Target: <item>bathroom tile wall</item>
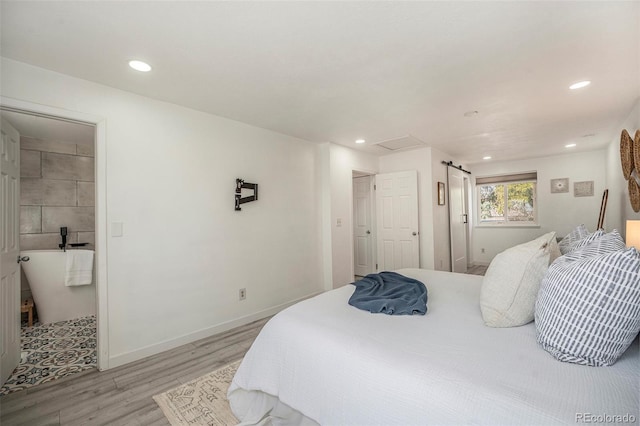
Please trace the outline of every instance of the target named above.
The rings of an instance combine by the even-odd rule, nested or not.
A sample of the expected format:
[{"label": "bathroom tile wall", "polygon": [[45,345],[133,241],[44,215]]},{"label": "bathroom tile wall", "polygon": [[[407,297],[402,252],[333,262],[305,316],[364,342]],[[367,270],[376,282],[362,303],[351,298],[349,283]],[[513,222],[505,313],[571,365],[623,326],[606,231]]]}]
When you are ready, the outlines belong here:
[{"label": "bathroom tile wall", "polygon": [[[20,228],[20,250],[43,249],[57,249],[61,241],[60,227],[66,226],[68,230],[67,243],[85,242],[90,244],[85,248],[94,249],[95,239],[95,212],[94,149],[93,145],[78,144],[21,137]],[[23,300],[31,295],[26,277],[22,274],[22,295]]]}]

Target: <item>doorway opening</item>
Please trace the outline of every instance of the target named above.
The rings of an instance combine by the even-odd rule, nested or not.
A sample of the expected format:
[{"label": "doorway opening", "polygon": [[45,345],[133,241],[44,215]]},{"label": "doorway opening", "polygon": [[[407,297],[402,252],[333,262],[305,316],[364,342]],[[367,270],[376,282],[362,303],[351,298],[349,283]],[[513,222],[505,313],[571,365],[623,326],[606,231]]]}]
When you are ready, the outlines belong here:
[{"label": "doorway opening", "polygon": [[353,274],[356,278],[365,272],[372,273],[379,271],[391,271],[404,268],[420,268],[420,260],[418,193],[418,178],[416,169],[407,171],[375,174],[353,171],[352,210],[352,256]]},{"label": "doorway opening", "polygon": [[[1,396],[75,373],[98,367],[98,292],[96,244],[98,228],[96,218],[96,151],[97,139],[96,124],[73,119],[3,106],[1,110],[3,131],[5,126],[13,128],[19,135],[19,193],[12,204],[19,204],[12,210],[18,213],[19,282],[15,297],[11,301],[11,312],[23,312],[19,322],[19,358],[17,366],[6,379],[0,390]],[[70,257],[84,258],[80,276],[77,268],[67,272]],[[2,326],[3,332],[13,324],[4,317]],[[53,269],[42,270],[50,263]]]},{"label": "doorway opening", "polygon": [[469,258],[468,254],[469,250],[468,239],[469,230],[468,197],[468,188],[469,180],[465,173],[469,173],[455,166],[448,165],[447,169],[447,173],[449,208],[449,220],[451,263],[451,272],[466,273],[468,268]]},{"label": "doorway opening", "polygon": [[465,236],[466,252],[467,268],[473,266],[472,261],[471,241],[472,225],[472,216],[470,213],[470,208],[472,204],[471,197],[470,184],[470,180],[466,174],[463,178],[463,213],[465,217],[466,221],[465,225]]},{"label": "doorway opening", "polygon": [[352,171],[353,205],[352,217],[353,229],[353,262],[354,280],[358,280],[369,274],[376,272],[377,268],[375,261],[375,251],[376,243],[375,234],[374,189],[375,175],[363,172],[356,171]]}]

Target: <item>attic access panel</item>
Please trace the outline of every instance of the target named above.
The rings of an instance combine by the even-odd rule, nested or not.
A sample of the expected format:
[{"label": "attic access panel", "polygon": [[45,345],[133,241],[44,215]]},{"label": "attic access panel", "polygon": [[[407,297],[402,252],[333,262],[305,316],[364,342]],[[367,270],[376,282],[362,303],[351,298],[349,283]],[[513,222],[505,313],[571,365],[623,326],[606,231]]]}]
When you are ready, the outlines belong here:
[{"label": "attic access panel", "polygon": [[408,149],[423,146],[428,146],[424,142],[410,135],[398,138],[386,140],[373,145],[384,148],[390,151],[394,151]]}]

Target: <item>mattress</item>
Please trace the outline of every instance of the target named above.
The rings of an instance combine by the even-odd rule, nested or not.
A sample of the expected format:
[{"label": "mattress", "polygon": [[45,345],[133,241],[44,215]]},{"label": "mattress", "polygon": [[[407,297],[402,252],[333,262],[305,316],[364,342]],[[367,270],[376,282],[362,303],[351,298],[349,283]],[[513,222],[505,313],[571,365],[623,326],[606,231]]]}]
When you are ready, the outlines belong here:
[{"label": "mattress", "polygon": [[365,425],[419,425],[468,424],[504,425],[529,424],[567,424],[586,423],[588,419],[621,420],[623,415],[630,424],[639,422],[640,360],[637,340],[612,367],[591,367],[559,362],[537,345],[534,323],[520,327],[495,329],[485,326],[480,313],[479,299],[482,277],[421,269],[405,269],[397,272],[424,282],[428,290],[428,313],[424,316],[391,316],[366,312],[347,305],[355,286],[348,285],[299,303],[279,313],[267,323],[242,362],[229,388],[228,397],[234,414],[245,424],[271,423],[276,424]]}]

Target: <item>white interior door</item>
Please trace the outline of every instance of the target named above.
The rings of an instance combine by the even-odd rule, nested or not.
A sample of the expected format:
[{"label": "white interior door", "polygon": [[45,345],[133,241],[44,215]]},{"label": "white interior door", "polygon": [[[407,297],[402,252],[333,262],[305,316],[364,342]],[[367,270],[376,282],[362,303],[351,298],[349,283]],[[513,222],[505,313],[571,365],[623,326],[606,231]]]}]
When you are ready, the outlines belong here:
[{"label": "white interior door", "polygon": [[463,172],[452,167],[448,167],[449,201],[450,230],[452,271],[462,273],[467,272],[467,244],[466,231],[468,216],[465,211],[464,186],[464,179]]},{"label": "white interior door", "polygon": [[376,175],[376,219],[377,241],[377,258],[379,271],[419,267],[418,205],[417,182],[417,171],[409,171]]},{"label": "white interior door", "polygon": [[371,188],[372,176],[365,176],[353,178],[353,210],[354,244],[354,275],[363,276],[375,272],[375,267],[373,260],[372,210],[372,199]]},{"label": "white interior door", "polygon": [[0,238],[0,327],[1,334],[0,341],[0,385],[4,384],[20,361],[20,272],[17,260],[19,255],[19,168],[20,142],[18,132],[2,118],[0,128],[1,137],[0,146],[0,230],[2,234]]}]

